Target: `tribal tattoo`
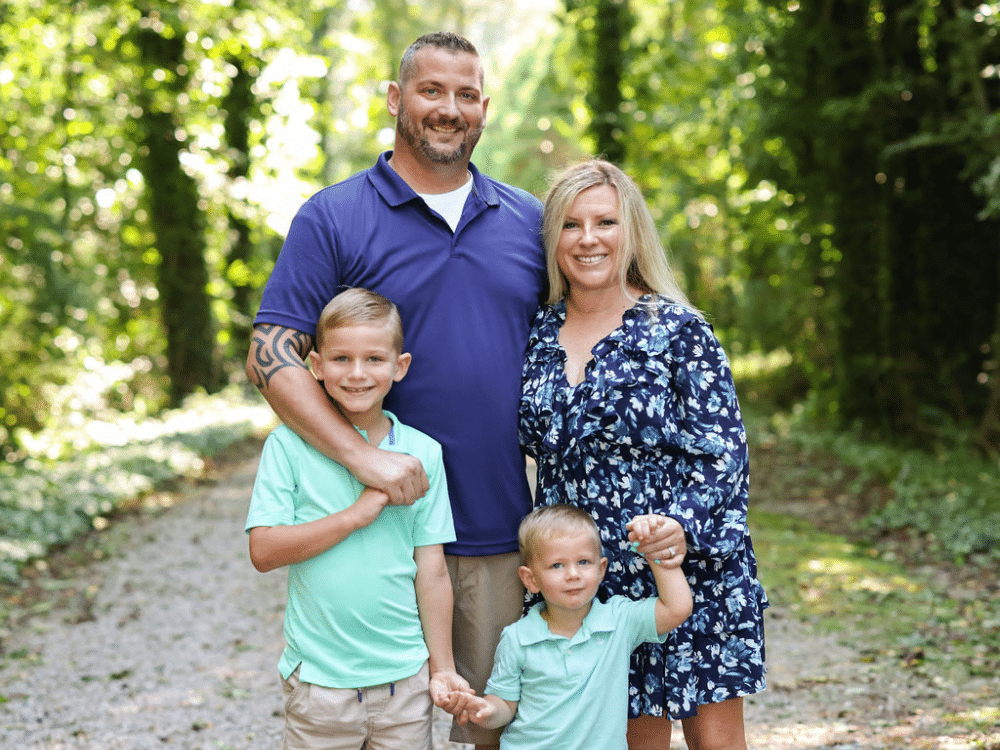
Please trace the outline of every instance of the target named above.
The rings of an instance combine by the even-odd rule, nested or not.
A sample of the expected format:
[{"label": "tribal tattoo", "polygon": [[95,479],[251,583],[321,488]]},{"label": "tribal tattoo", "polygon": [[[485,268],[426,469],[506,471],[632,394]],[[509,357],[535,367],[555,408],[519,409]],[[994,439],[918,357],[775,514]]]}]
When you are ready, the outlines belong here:
[{"label": "tribal tattoo", "polygon": [[305,333],[281,326],[261,324],[255,327],[252,339],[253,364],[251,368],[251,380],[259,390],[265,390],[273,376],[279,371],[287,367],[309,369],[306,363],[307,356],[313,345],[313,338]]}]

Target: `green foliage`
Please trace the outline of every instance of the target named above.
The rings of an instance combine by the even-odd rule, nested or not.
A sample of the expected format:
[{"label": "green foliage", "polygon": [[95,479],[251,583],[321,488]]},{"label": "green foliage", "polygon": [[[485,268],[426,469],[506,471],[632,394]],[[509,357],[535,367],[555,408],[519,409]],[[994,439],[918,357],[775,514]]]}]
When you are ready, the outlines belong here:
[{"label": "green foliage", "polygon": [[829,330],[833,345],[829,375],[812,383],[827,396],[826,412],[848,426],[857,419],[886,438],[931,444],[942,425],[955,421],[978,431],[981,445],[996,452],[999,444],[995,353],[1000,325],[1000,234],[981,191],[997,152],[992,111],[1000,102],[1000,88],[992,61],[1000,53],[995,6],[914,1],[878,5],[859,0],[839,0],[825,5],[775,4],[756,18],[755,45],[769,72],[758,84],[759,128],[747,154],[752,173],[788,190],[801,205],[799,220],[802,232],[825,240],[807,262],[831,302]]},{"label": "green foliage", "polygon": [[952,686],[954,692],[970,677],[994,675],[1000,665],[995,645],[1000,626],[1000,599],[995,595],[1000,501],[997,467],[960,451],[942,452],[938,457],[868,443],[858,435],[848,436],[823,430],[800,415],[781,412],[765,417],[756,403],[745,414],[751,444],[752,476],[750,523],[761,577],[771,601],[795,615],[829,630],[850,635],[853,647],[863,638],[862,659],[871,665],[902,664],[913,676]]},{"label": "green foliage", "polygon": [[[103,528],[117,511],[142,503],[143,498],[166,483],[183,478],[197,478],[203,474],[207,460],[223,448],[259,432],[274,421],[272,412],[257,399],[247,400],[237,388],[215,396],[192,395],[180,409],[167,411],[157,418],[133,419],[99,406],[87,412],[69,412],[61,423],[31,438],[26,456],[19,461],[0,465],[0,578],[14,580],[22,564],[95,529]],[[73,396],[64,393],[62,401],[73,401]],[[117,379],[111,374],[106,380],[113,384]],[[77,383],[78,388],[93,384]]]},{"label": "green foliage", "polygon": [[838,465],[852,470],[850,477],[837,476],[838,491],[847,501],[864,504],[864,537],[873,543],[885,543],[889,550],[898,540],[901,553],[909,558],[936,561],[1000,561],[1000,463],[995,459],[985,459],[974,450],[969,436],[956,433],[935,451],[903,448],[872,439],[871,433],[859,428],[848,432],[834,431],[819,425],[801,408],[794,414],[784,413],[769,419],[752,419],[756,432],[755,442],[768,444],[767,432],[779,435],[814,457],[815,471],[820,472],[827,463],[820,457],[827,453],[836,457]]},{"label": "green foliage", "polygon": [[806,519],[785,513],[751,510],[751,524],[762,582],[773,604],[826,630],[850,635],[853,647],[863,638],[862,654],[865,662],[900,663],[914,672],[935,675],[934,682],[946,682],[956,689],[970,677],[994,675],[1000,666],[995,644],[1000,624],[1000,600],[989,594],[989,581],[983,591],[972,576],[959,576],[962,585],[954,586],[949,578],[936,578],[924,570],[909,569],[837,534],[821,531]]}]

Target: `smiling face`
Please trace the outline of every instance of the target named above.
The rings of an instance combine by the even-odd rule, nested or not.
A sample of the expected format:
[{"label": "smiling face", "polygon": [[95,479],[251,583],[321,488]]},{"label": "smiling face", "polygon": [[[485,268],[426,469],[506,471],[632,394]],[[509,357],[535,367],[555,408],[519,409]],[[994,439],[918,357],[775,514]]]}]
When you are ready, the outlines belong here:
[{"label": "smiling face", "polygon": [[440,165],[467,163],[483,131],[489,98],[483,95],[481,65],[478,57],[469,53],[428,46],[415,53],[413,71],[406,79],[401,90],[399,83],[390,84],[388,103],[390,113],[397,118],[395,151],[407,150],[414,159]]},{"label": "smiling face", "polygon": [[619,213],[617,194],[612,186],[604,184],[585,189],[577,195],[565,217],[556,246],[556,261],[569,286],[570,295],[586,292],[612,291],[616,294],[620,288],[619,274],[620,264],[620,254],[624,238]]},{"label": "smiling face", "polygon": [[322,382],[326,391],[349,420],[359,428],[368,430],[382,417],[382,401],[394,383],[404,378],[412,355],[398,352],[394,343],[394,330],[390,324],[375,322],[335,327],[325,332],[321,350],[309,352],[310,363],[315,377]]},{"label": "smiling face", "polygon": [[548,609],[557,616],[570,616],[581,620],[589,611],[593,599],[607,567],[607,559],[601,556],[601,551],[592,533],[585,530],[571,530],[545,539],[531,556],[529,562],[518,570],[526,589],[533,593],[542,593]]}]

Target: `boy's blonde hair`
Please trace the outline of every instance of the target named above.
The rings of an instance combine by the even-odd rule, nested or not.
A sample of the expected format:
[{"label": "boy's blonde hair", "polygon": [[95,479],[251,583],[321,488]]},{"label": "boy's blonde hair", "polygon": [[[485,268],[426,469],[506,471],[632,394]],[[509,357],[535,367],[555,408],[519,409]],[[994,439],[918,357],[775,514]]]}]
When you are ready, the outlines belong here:
[{"label": "boy's blonde hair", "polygon": [[599,556],[604,556],[599,529],[591,516],[580,508],[565,503],[537,508],[527,515],[522,521],[519,528],[518,537],[520,551],[524,565],[529,565],[533,557],[538,554],[540,546],[551,539],[575,532],[583,532],[591,534]]},{"label": "boy's blonde hair", "polygon": [[390,328],[394,348],[397,353],[402,353],[404,344],[402,322],[396,305],[380,294],[363,288],[349,288],[339,293],[324,307],[317,324],[315,340],[316,351],[321,351],[325,334],[333,329],[368,323],[383,323]]}]

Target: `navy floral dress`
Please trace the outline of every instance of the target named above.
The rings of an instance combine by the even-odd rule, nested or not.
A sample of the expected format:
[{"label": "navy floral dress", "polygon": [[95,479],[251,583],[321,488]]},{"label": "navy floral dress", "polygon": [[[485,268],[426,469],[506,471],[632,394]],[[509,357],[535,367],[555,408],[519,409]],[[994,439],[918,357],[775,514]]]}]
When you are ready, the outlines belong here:
[{"label": "navy floral dress", "polygon": [[647,295],[624,315],[623,324],[595,346],[582,383],[570,387],[565,376],[566,355],[557,338],[566,315],[564,302],[540,308],[533,323],[524,370],[519,439],[538,465],[537,505],[572,503],[590,512],[599,526],[609,567],[598,595],[601,600],[618,593],[637,598],[656,595],[655,582],[644,558],[630,551],[625,525],[633,516],[657,512],[675,517],[685,529],[688,551],[683,566],[694,597],[694,613],[661,644],[644,644],[632,654],[629,691],[630,717],[664,715],[677,719],[695,715],[697,706],[755,693],[764,689],[763,611],[767,604],[747,527],[748,463],[746,437],[728,362],[709,325],[699,316],[656,295]]}]

